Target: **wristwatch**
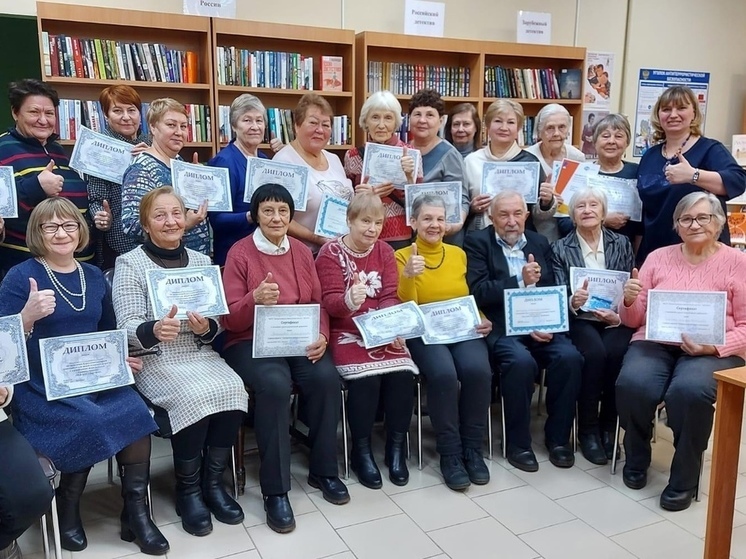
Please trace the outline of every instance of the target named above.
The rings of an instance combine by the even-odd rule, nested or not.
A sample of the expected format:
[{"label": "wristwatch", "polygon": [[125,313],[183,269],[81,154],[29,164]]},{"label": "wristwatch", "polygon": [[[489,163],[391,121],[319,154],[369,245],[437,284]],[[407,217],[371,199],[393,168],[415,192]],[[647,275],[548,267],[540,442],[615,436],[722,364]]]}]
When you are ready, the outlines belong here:
[{"label": "wristwatch", "polygon": [[700,171],[699,169],[695,169],[691,180],[691,184],[696,184],[700,177]]}]

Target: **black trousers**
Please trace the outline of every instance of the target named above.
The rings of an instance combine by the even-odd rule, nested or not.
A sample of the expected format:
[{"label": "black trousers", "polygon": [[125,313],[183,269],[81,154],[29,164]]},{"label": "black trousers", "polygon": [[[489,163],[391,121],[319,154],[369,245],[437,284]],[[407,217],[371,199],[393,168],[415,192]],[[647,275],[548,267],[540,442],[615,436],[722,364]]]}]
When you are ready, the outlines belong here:
[{"label": "black trousers", "polygon": [[36,454],[29,444],[7,420],[0,422],[0,551],[6,548],[19,537],[49,509],[53,491],[37,460]]},{"label": "black trousers", "polygon": [[224,350],[224,359],[242,378],[251,389],[255,400],[255,429],[260,457],[260,483],[263,495],[280,495],[290,491],[290,470],[289,405],[293,384],[297,386],[305,403],[306,415],[304,419],[309,428],[310,450],[310,473],[318,476],[329,477],[338,476],[337,455],[337,426],[339,421],[341,400],[340,380],[329,351],[315,364],[305,357],[273,358],[253,358],[251,342],[240,342]]},{"label": "black trousers", "polygon": [[608,328],[601,322],[579,319],[572,321],[570,329],[570,338],[584,359],[580,392],[578,399],[578,411],[579,433],[584,434],[598,433],[602,431],[614,432],[617,413],[615,399],[615,384],[634,329],[623,326]]},{"label": "black trousers", "polygon": [[348,392],[347,397],[348,421],[351,434],[353,440],[370,437],[376,414],[380,395],[383,401],[387,433],[396,432],[407,432],[411,421],[414,398],[414,376],[409,370],[365,377],[347,381]]},{"label": "black trousers", "polygon": [[539,367],[546,368],[546,403],[548,415],[545,425],[546,444],[568,444],[575,413],[575,407],[580,388],[583,363],[583,357],[564,334],[555,334],[550,342],[538,342],[529,336],[491,336],[493,365],[499,370],[501,391],[503,396],[506,425],[507,449],[529,449],[531,445],[530,424],[530,407],[535,383],[539,377]]},{"label": "black trousers", "polygon": [[436,434],[436,449],[442,455],[462,454],[464,448],[481,448],[484,437],[489,409],[492,374],[487,346],[484,339],[469,340],[449,345],[425,345],[420,338],[407,340],[407,345],[416,364],[427,381],[427,397],[429,414]]}]

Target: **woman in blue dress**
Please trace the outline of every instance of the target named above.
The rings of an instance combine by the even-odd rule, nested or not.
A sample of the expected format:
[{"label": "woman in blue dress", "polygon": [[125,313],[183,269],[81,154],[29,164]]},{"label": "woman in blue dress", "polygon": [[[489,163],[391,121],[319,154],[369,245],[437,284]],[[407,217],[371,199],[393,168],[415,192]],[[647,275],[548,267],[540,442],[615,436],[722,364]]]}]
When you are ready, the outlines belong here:
[{"label": "woman in blue dress", "polygon": [[[80,501],[91,466],[116,454],[122,481],[123,510],[121,517],[121,537],[126,541],[135,541],[143,553],[163,556],[170,546],[150,517],[146,501],[146,491],[149,480],[150,436],[157,428],[140,396],[129,386],[51,401],[47,400],[40,359],[39,340],[46,338],[115,329],[116,322],[102,272],[93,266],[79,263],[74,259],[75,251],[88,245],[89,229],[75,205],[62,197],[46,198],[31,213],[27,229],[27,246],[34,257],[11,268],[0,287],[0,316],[21,314],[26,336],[30,370],[30,381],[16,386],[12,407],[15,426],[34,448],[50,457],[61,472],[57,498],[62,547],[71,551],[81,551],[88,545],[80,517]],[[128,364],[137,372],[143,362],[128,357]]]}]

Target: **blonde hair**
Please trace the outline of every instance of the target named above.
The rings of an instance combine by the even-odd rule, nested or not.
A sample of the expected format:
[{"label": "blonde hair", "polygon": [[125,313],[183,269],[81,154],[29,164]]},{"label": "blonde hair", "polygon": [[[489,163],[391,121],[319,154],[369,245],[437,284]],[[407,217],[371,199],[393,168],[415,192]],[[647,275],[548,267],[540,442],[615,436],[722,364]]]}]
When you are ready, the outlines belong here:
[{"label": "blonde hair", "polygon": [[658,114],[661,109],[671,106],[675,106],[681,108],[691,105],[694,111],[694,117],[690,125],[690,133],[697,136],[702,136],[701,126],[702,122],[702,115],[697,98],[694,93],[689,87],[678,85],[670,87],[659,97],[654,106],[650,120],[653,131],[653,141],[657,143],[666,139],[666,135],[662,128]]},{"label": "blonde hair", "polygon": [[172,111],[182,114],[188,118],[188,114],[184,105],[176,100],[175,99],[166,97],[153,100],[150,104],[146,116],[148,125],[152,127],[162,120],[167,112]]},{"label": "blonde hair", "polygon": [[70,200],[60,197],[45,198],[34,208],[30,215],[26,232],[26,245],[33,256],[44,256],[47,252],[44,233],[41,229],[41,225],[56,217],[62,219],[66,219],[76,222],[79,226],[78,232],[79,238],[76,253],[89,245],[90,235],[88,225],[81,212]]},{"label": "blonde hair", "polygon": [[484,120],[485,129],[489,129],[490,124],[495,117],[502,114],[507,114],[511,112],[515,113],[517,120],[517,126],[519,130],[522,128],[525,118],[525,114],[522,105],[517,102],[510,99],[499,99],[490,104],[485,113]]},{"label": "blonde hair", "polygon": [[347,209],[346,217],[349,222],[353,221],[362,215],[368,215],[372,217],[385,217],[385,210],[380,197],[372,193],[365,193],[361,192],[354,195]]}]

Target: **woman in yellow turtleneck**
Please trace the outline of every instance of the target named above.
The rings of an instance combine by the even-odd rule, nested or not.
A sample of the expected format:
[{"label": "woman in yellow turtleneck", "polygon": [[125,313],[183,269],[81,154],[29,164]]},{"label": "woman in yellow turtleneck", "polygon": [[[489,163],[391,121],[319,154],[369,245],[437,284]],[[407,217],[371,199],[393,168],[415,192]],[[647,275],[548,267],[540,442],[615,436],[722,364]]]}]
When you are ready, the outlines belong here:
[{"label": "woman in yellow turtleneck", "polygon": [[[489,407],[492,375],[487,345],[484,339],[469,340],[451,344],[425,345],[419,337],[406,342],[413,359],[427,380],[428,407],[435,432],[441,470],[447,486],[454,490],[463,490],[471,484],[485,484],[489,482],[489,472],[483,460],[481,450]],[[442,243],[446,229],[446,202],[439,196],[421,195],[413,202],[410,224],[417,234],[416,243],[395,252],[399,274],[398,296],[403,302],[412,301],[421,304],[443,301],[468,295],[469,291],[466,279],[466,256],[462,248]],[[485,318],[477,331],[485,336],[491,331],[491,323]]]}]

